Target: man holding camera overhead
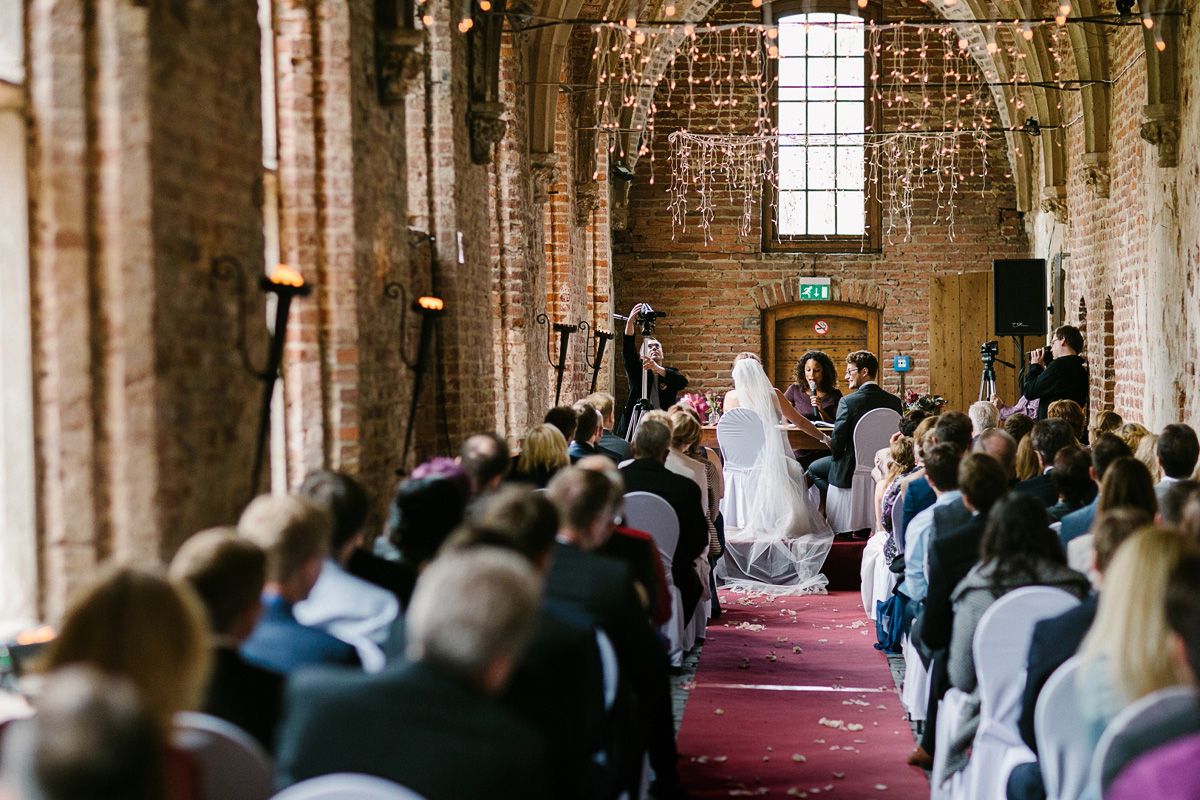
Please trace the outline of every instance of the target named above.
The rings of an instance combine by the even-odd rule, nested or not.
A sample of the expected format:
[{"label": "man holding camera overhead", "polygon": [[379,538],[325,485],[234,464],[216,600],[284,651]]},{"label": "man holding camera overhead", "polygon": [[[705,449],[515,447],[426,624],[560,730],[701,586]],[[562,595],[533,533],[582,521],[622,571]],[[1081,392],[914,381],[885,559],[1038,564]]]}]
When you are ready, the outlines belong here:
[{"label": "man holding camera overhead", "polygon": [[[631,309],[627,319],[622,344],[623,361],[629,385],[629,396],[625,405],[618,431],[619,435],[625,435],[634,408],[641,399],[647,400],[651,409],[666,409],[675,404],[679,392],[688,385],[687,378],[677,370],[663,365],[663,349],[660,342],[649,335],[656,317],[663,314],[653,310],[648,303],[638,303]],[[640,352],[635,344],[636,327],[639,323],[643,328],[643,339]],[[643,394],[643,380],[645,384],[645,394]]]},{"label": "man holding camera overhead", "polygon": [[1054,359],[1046,366],[1045,347],[1029,353],[1030,364],[1022,385],[1022,394],[1029,400],[1039,399],[1038,420],[1045,419],[1047,410],[1052,402],[1064,399],[1073,400],[1085,409],[1088,405],[1089,382],[1086,364],[1079,354],[1083,348],[1083,338],[1079,329],[1069,325],[1063,325],[1055,330],[1049,348]]}]

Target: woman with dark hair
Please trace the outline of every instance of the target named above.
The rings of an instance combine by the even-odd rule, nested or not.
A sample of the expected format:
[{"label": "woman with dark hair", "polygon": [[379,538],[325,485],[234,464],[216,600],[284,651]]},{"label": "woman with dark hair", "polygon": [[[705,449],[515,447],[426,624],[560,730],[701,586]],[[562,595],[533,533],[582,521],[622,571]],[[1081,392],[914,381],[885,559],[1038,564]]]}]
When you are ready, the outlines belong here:
[{"label": "woman with dark hair", "polygon": [[981,542],[980,561],[955,588],[952,594],[953,618],[948,658],[948,673],[952,685],[971,696],[963,716],[963,726],[948,760],[947,776],[966,764],[965,746],[970,744],[979,718],[976,669],[972,647],[974,635],[980,620],[994,601],[1011,591],[1028,586],[1047,586],[1062,589],[1083,600],[1091,586],[1085,576],[1067,567],[1064,553],[1056,534],[1050,529],[1046,510],[1036,497],[1013,492],[998,500],[989,511]]},{"label": "woman with dark hair", "polygon": [[835,420],[837,405],[843,395],[836,386],[837,374],[829,356],[821,351],[813,350],[805,353],[796,364],[794,381],[783,394],[799,414],[813,421],[823,421],[831,423]]},{"label": "woman with dark hair", "polygon": [[[805,353],[796,363],[794,381],[783,394],[786,399],[801,416],[813,421],[833,422],[836,417],[837,405],[843,395],[836,386],[837,374],[829,356],[821,351],[813,350]],[[794,457],[805,467],[828,453],[828,449],[793,450]]]},{"label": "woman with dark hair", "polygon": [[1101,483],[1097,508],[1097,513],[1120,507],[1131,507],[1143,509],[1153,516],[1158,512],[1158,504],[1153,480],[1147,467],[1140,461],[1133,457],[1124,457],[1113,461],[1105,472]]}]

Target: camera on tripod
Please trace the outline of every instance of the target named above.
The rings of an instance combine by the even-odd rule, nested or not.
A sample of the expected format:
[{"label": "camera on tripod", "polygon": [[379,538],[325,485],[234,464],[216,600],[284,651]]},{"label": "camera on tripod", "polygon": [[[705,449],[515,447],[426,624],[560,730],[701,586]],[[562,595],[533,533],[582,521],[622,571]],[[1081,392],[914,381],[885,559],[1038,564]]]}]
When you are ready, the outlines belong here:
[{"label": "camera on tripod", "polygon": [[667,312],[653,310],[648,304],[643,304],[643,308],[638,314],[634,324],[640,325],[640,331],[643,336],[650,336],[653,332],[658,318],[667,316]]},{"label": "camera on tripod", "polygon": [[985,366],[992,366],[997,359],[999,348],[997,339],[980,344],[980,356],[982,361]]}]

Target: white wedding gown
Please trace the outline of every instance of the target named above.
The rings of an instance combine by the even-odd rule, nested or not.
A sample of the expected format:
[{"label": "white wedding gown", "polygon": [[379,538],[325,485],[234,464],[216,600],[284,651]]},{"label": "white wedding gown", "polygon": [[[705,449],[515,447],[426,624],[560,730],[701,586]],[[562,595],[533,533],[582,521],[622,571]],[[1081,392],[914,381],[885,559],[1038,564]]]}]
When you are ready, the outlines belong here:
[{"label": "white wedding gown", "polygon": [[781,415],[776,392],[758,361],[747,358],[734,362],[733,377],[740,407],[753,411],[763,426],[764,443],[747,474],[732,475],[732,466],[726,476],[726,497],[721,501],[726,521],[726,551],[717,566],[717,576],[728,588],[782,594],[824,593],[828,580],[820,571],[835,538],[829,524],[818,510],[819,497],[810,497],[801,466],[794,460],[785,434],[777,428]]}]

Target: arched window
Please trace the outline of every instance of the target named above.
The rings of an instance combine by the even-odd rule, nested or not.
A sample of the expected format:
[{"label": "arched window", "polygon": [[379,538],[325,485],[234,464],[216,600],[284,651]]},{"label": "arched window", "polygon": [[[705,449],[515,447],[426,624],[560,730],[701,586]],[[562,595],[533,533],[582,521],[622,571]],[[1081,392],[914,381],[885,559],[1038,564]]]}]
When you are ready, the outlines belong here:
[{"label": "arched window", "polygon": [[868,192],[866,133],[880,130],[880,112],[874,97],[872,76],[878,72],[868,39],[866,20],[878,18],[879,7],[873,2],[856,14],[848,13],[846,3],[800,2],[775,2],[773,12],[778,29],[778,57],[768,64],[777,82],[774,121],[779,133],[775,156],[777,182],[767,188],[764,249],[847,252],[878,249],[881,211],[878,192]]}]

